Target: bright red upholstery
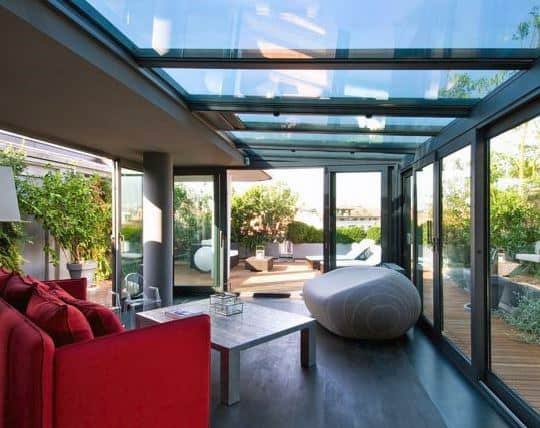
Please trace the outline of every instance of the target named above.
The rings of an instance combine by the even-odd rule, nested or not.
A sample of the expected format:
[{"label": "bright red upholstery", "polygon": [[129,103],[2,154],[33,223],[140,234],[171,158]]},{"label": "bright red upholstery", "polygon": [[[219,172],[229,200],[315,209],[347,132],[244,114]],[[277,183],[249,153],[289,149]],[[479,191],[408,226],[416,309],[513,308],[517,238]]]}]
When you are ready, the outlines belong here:
[{"label": "bright red upholstery", "polygon": [[79,279],[68,279],[49,281],[43,281],[43,283],[50,286],[51,282],[59,285],[72,296],[75,298],[85,300],[87,299],[87,278],[81,278]]},{"label": "bright red upholstery", "polygon": [[94,338],[90,324],[82,313],[75,307],[64,302],[48,292],[36,287],[28,303],[26,314],[29,319],[51,336],[56,346],[61,346],[78,342],[87,341]]},{"label": "bright red upholstery", "polygon": [[[209,317],[203,316],[174,321],[152,327],[105,336],[89,341],[76,343],[56,348],[51,337],[0,297],[0,428],[60,428],[157,426],[161,428],[174,427],[209,427],[210,328]],[[86,294],[86,282],[69,281],[65,289]]]},{"label": "bright red upholstery", "polygon": [[52,375],[55,347],[50,337],[14,308],[0,298],[0,428],[52,428]]},{"label": "bright red upholstery", "polygon": [[3,294],[4,289],[7,284],[9,277],[10,279],[11,274],[2,268],[0,268],[0,298]]},{"label": "bright red upholstery", "polygon": [[8,280],[3,292],[2,297],[11,305],[24,314],[33,291],[36,288],[47,288],[44,284],[30,277],[26,277],[19,274],[13,274]]},{"label": "bright red upholstery", "polygon": [[54,372],[55,376],[54,415],[58,427],[122,427],[147,426],[185,428],[208,427],[209,417],[210,333],[209,318],[205,315],[182,320],[178,320],[156,326],[98,338],[92,341],[59,348],[56,353]]},{"label": "bright red upholstery", "polygon": [[49,284],[49,292],[51,293],[66,303],[78,309],[84,316],[90,325],[94,336],[98,337],[110,334],[119,333],[124,330],[118,318],[109,308],[93,302],[74,298],[56,283],[51,281]]}]

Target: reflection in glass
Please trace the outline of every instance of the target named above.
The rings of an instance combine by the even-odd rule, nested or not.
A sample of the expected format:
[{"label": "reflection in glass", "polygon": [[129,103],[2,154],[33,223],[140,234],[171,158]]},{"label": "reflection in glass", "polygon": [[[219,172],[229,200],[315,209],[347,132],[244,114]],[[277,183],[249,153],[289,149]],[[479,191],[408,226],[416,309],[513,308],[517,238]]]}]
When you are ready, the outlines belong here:
[{"label": "reflection in glass", "polygon": [[434,266],[433,241],[434,235],[433,218],[433,165],[431,164],[416,172],[417,194],[417,227],[416,232],[417,254],[417,272],[416,279],[417,285],[422,292],[423,313],[427,319],[433,322],[433,272]]},{"label": "reflection in glass", "polygon": [[442,192],[441,196],[442,220],[442,273],[441,277],[443,302],[443,333],[456,344],[461,351],[469,358],[471,354],[470,325],[471,312],[470,305],[471,279],[471,259],[470,255],[471,223],[470,161],[471,157],[469,146],[442,158]]},{"label": "reflection in glass", "polygon": [[219,243],[215,226],[214,215],[214,181],[213,176],[175,176],[173,201],[174,207],[174,229],[173,240],[175,285],[204,286],[214,286],[219,279],[218,261],[219,253],[216,249]]},{"label": "reflection in glass", "polygon": [[326,146],[333,143],[354,144],[376,144],[395,143],[416,145],[424,142],[430,137],[422,136],[408,136],[392,135],[370,134],[353,134],[309,133],[295,132],[297,133],[277,132],[241,131],[232,131],[227,133],[239,141],[250,144],[265,143],[265,144],[288,145],[292,143],[301,145],[303,143],[310,145],[319,144]]},{"label": "reflection in glass", "polygon": [[381,261],[381,172],[348,172],[346,173],[336,173],[336,203],[335,214],[336,246],[335,250],[336,256],[335,267],[352,266],[377,266]]},{"label": "reflection in glass", "polygon": [[238,98],[249,97],[261,97],[266,99],[298,97],[316,99],[339,98],[357,98],[377,100],[386,100],[394,98],[416,98],[430,100],[460,98],[482,98],[512,75],[511,71],[483,70],[309,70],[223,69],[192,69],[166,68],[166,72],[191,96],[226,96]]},{"label": "reflection in glass", "polygon": [[356,0],[330,1],[319,0],[307,1],[266,1],[262,2],[219,0],[193,1],[182,0],[144,1],[114,0],[74,0],[79,5],[90,4],[121,32],[140,48],[152,48],[161,55],[172,49],[220,49],[224,57],[230,49],[254,49],[258,55],[269,58],[286,57],[303,58],[305,49],[316,49],[323,58],[338,49],[461,48],[516,48],[529,47],[536,42],[533,31],[520,38],[512,37],[520,24],[531,21],[529,14],[536,2],[532,0],[513,0],[510,8],[505,0],[470,0],[466,2],[438,2],[432,7],[426,7],[422,2],[414,1],[390,0],[382,2],[364,2],[360,8]]},{"label": "reflection in glass", "polygon": [[489,241],[491,250],[490,267],[491,343],[491,370],[533,406],[536,410],[540,412],[540,115],[490,140],[489,147],[490,162]]},{"label": "reflection in glass", "polygon": [[402,248],[402,259],[406,273],[409,278],[412,278],[412,261],[413,247],[412,249],[413,241],[413,225],[412,206],[413,184],[412,175],[403,176],[402,189],[403,195],[402,218],[403,235]]},{"label": "reflection in glass", "polygon": [[455,119],[448,117],[410,117],[388,116],[373,116],[369,118],[365,116],[311,115],[305,115],[283,114],[276,116],[272,114],[244,113],[236,115],[248,128],[253,129],[268,127],[282,129],[283,131],[297,129],[302,129],[302,127],[324,127],[328,129],[354,129],[370,131],[390,130],[397,127],[408,129],[428,129],[438,131]]},{"label": "reflection in glass", "polygon": [[129,274],[142,274],[143,252],[143,238],[142,234],[143,226],[143,173],[122,168],[121,173],[121,241],[120,253],[122,280]]}]

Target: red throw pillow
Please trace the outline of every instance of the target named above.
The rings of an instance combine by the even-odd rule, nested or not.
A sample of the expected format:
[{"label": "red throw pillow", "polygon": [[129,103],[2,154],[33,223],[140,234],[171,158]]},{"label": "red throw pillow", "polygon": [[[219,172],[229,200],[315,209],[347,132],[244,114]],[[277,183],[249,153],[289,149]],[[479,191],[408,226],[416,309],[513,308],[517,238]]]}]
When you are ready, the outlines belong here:
[{"label": "red throw pillow", "polygon": [[50,293],[51,293],[66,303],[75,307],[80,310],[90,324],[94,336],[97,337],[124,331],[124,329],[117,316],[108,308],[102,305],[96,303],[75,298],[64,290],[58,284],[54,282],[50,284]]},{"label": "red throw pillow", "polygon": [[35,288],[40,288],[46,292],[49,288],[44,284],[30,277],[25,277],[19,274],[12,274],[4,288],[3,297],[8,303],[21,312],[25,314],[28,302],[31,298],[32,292]]},{"label": "red throw pillow", "polygon": [[29,300],[26,312],[27,317],[51,336],[56,346],[60,346],[93,339],[93,334],[90,325],[82,313],[76,308],[66,303],[39,287],[35,287]]},{"label": "red throw pillow", "polygon": [[0,297],[4,296],[3,295],[4,290],[11,275],[12,274],[3,268],[0,268]]}]

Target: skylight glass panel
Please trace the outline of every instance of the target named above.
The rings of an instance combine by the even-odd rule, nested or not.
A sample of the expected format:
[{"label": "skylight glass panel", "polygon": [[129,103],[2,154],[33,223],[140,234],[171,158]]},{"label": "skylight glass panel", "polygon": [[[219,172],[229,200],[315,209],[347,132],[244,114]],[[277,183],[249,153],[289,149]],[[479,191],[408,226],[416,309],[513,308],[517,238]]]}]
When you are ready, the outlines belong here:
[{"label": "skylight glass panel", "polygon": [[538,4],[536,0],[480,0],[459,1],[391,0],[372,2],[318,0],[262,0],[258,1],[238,0],[156,0],[150,1],[114,0],[74,0],[81,7],[90,5],[139,48],[152,49],[161,56],[175,49],[206,49],[221,50],[222,57],[227,57],[227,50],[251,50],[266,58],[303,57],[305,50],[316,50],[320,56],[331,55],[336,49],[463,48],[496,48],[513,49],[537,47],[538,41],[533,31],[523,33],[518,30],[535,18],[531,16]]},{"label": "skylight glass panel", "polygon": [[348,144],[406,144],[417,145],[426,141],[430,137],[420,136],[407,136],[393,135],[371,134],[336,134],[314,133],[298,133],[274,132],[237,131],[232,131],[228,133],[236,140],[248,144],[294,144],[303,142],[308,144],[315,143],[319,143],[331,145],[335,143]]},{"label": "skylight glass panel", "polygon": [[503,70],[343,70],[247,70],[221,69],[181,69],[171,68],[165,70],[189,95],[242,98],[246,97],[277,98],[301,98],[318,99],[341,98],[357,98],[379,100],[388,100],[394,98],[415,98],[427,100],[481,98],[513,75],[513,71]]},{"label": "skylight glass panel", "polygon": [[383,131],[386,129],[398,128],[407,129],[427,129],[439,130],[454,120],[454,118],[444,117],[426,117],[372,116],[368,117],[364,116],[344,115],[305,115],[283,114],[279,115],[250,113],[237,114],[238,119],[242,122],[249,128],[262,128],[266,127],[275,128],[286,130],[292,130],[304,127],[326,127],[336,129],[344,128],[370,131]]}]

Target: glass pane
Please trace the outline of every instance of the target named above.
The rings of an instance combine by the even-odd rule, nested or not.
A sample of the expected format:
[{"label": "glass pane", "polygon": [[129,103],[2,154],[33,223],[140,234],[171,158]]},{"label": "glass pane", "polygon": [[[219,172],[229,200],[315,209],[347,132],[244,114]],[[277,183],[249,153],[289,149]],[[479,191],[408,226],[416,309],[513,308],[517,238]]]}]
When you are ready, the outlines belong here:
[{"label": "glass pane", "polygon": [[533,119],[492,139],[490,143],[490,232],[489,241],[491,250],[490,265],[491,344],[491,370],[533,406],[536,410],[540,412],[540,115]]},{"label": "glass pane", "polygon": [[471,272],[470,242],[471,236],[471,179],[470,172],[471,152],[470,147],[466,147],[442,159],[442,215],[442,285],[443,307],[443,333],[452,340],[465,355],[470,358],[471,352],[470,327],[471,311],[470,306]]},{"label": "glass pane", "polygon": [[433,322],[433,268],[434,264],[433,243],[434,234],[433,215],[433,165],[431,164],[416,172],[417,194],[417,228],[416,232],[417,252],[417,273],[416,277],[417,285],[422,292],[423,312],[427,319]]},{"label": "glass pane", "polygon": [[466,2],[450,1],[435,1],[429,8],[421,1],[388,0],[381,2],[365,2],[360,8],[355,0],[346,0],[338,2],[325,0],[269,1],[260,2],[220,0],[194,1],[163,0],[145,1],[113,0],[75,0],[78,5],[90,4],[139,47],[152,48],[160,54],[165,54],[171,49],[222,49],[222,55],[226,57],[228,49],[250,49],[265,57],[305,57],[301,50],[310,49],[320,50],[382,48],[390,49],[407,48],[515,48],[530,47],[537,42],[533,31],[513,37],[521,23],[530,21],[529,13],[538,2],[531,0],[514,0],[509,8],[507,0],[471,0]]},{"label": "glass pane", "polygon": [[237,114],[237,116],[249,129],[266,128],[286,130],[319,127],[323,127],[329,129],[353,129],[370,131],[374,131],[398,129],[411,129],[440,131],[442,128],[454,120],[454,118],[436,117],[408,117],[374,116],[370,117],[362,116],[339,116],[317,115],[304,115],[282,114],[278,116],[271,114],[251,114]]},{"label": "glass pane", "polygon": [[358,98],[378,100],[388,100],[394,98],[414,98],[430,100],[451,99],[482,98],[512,75],[514,71],[478,70],[298,70],[285,69],[281,70],[251,69],[247,70],[225,69],[180,69],[166,68],[166,72],[191,96],[224,96],[237,98],[250,97],[261,97],[267,99],[297,97],[316,99],[341,98]]},{"label": "glass pane", "polygon": [[403,240],[402,243],[402,260],[407,276],[411,279],[412,265],[412,257],[413,229],[412,204],[413,184],[412,175],[403,176],[402,189],[403,198],[402,215]]},{"label": "glass pane", "polygon": [[175,285],[182,286],[214,286],[218,284],[220,279],[219,262],[220,250],[218,232],[215,225],[214,204],[215,197],[214,192],[214,176],[176,176],[174,184],[174,231],[173,240]]},{"label": "glass pane", "polygon": [[417,145],[426,141],[430,137],[420,136],[404,136],[373,134],[357,134],[305,133],[297,132],[293,133],[281,132],[236,131],[227,132],[235,139],[241,142],[254,145],[259,143],[281,145],[295,145],[303,143],[310,145],[321,143],[321,145],[342,144],[373,144],[396,143]]},{"label": "glass pane", "polygon": [[142,221],[143,217],[143,174],[142,172],[121,168],[121,244],[120,249],[121,261],[122,281],[129,273],[135,273],[142,274],[143,254],[143,247],[142,235],[143,225]]},{"label": "glass pane", "polygon": [[336,173],[336,210],[335,214],[336,246],[335,250],[336,258],[335,267],[354,266],[377,266],[381,261],[381,172],[352,172],[350,173]]},{"label": "glass pane", "polygon": [[308,158],[326,160],[330,159],[349,160],[363,160],[367,159],[376,160],[390,160],[399,162],[403,159],[403,155],[394,154],[358,152],[324,151],[315,151],[311,150],[303,151],[295,151],[295,149],[287,150],[260,150],[248,149],[249,154],[266,160],[277,159],[283,159],[287,161],[295,159],[304,159]]}]

